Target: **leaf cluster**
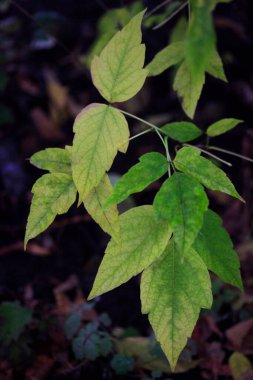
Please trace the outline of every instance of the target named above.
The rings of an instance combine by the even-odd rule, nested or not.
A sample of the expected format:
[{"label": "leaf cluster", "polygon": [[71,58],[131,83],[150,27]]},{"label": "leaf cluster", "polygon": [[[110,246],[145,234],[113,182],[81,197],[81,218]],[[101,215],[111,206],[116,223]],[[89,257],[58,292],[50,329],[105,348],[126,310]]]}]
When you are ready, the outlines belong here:
[{"label": "leaf cluster", "polygon": [[[89,297],[91,299],[117,287],[141,273],[141,292],[142,312],[148,314],[151,325],[173,369],[197,321],[201,308],[210,308],[213,303],[209,270],[233,286],[242,288],[239,261],[229,237],[221,225],[221,219],[210,209],[206,189],[221,191],[238,199],[243,200],[223,170],[202,155],[203,150],[183,143],[199,138],[204,132],[191,122],[176,122],[157,127],[150,124],[161,140],[165,149],[165,155],[155,152],[144,154],[136,164],[112,186],[108,174],[118,152],[126,153],[128,147],[130,134],[124,111],[116,108],[113,104],[129,100],[140,91],[148,75],[156,75],[172,65],[180,64],[175,79],[174,87],[183,99],[183,109],[192,117],[204,83],[205,71],[224,80],[222,64],[215,47],[215,36],[211,14],[214,5],[213,1],[191,0],[191,15],[184,41],[175,42],[160,52],[145,69],[145,46],[142,42],[141,25],[145,11],[141,11],[131,18],[124,28],[117,32],[99,54],[94,57],[91,63],[92,81],[101,95],[110,104],[94,103],[86,106],[75,119],[73,145],[63,149],[51,148],[35,154],[31,159],[32,164],[49,172],[38,179],[32,190],[33,198],[26,231],[25,244],[46,229],[58,215],[67,212],[78,196],[78,205],[83,204],[90,215],[111,238],[100,266]],[[106,354],[110,347],[108,337],[100,333],[94,334],[92,340],[86,338],[89,334],[88,328],[80,330],[73,343],[73,349],[77,358],[88,358],[93,360],[99,355]],[[164,180],[151,205],[136,206],[120,215],[116,206],[130,195],[143,190],[153,182],[161,179],[168,174],[168,178]],[[224,119],[209,126],[206,133],[210,138],[224,133],[236,126],[241,121],[236,119]],[[168,142],[170,138],[183,144],[173,159],[170,155]],[[120,361],[118,357],[113,365],[120,369]]]}]

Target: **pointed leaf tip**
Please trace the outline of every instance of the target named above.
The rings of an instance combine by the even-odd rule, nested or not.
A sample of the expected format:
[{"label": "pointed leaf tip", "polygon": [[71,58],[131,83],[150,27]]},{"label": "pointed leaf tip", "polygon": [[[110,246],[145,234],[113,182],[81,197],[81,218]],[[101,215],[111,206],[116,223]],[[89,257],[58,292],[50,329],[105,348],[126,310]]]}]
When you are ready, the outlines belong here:
[{"label": "pointed leaf tip", "polygon": [[93,59],[91,66],[92,81],[98,90],[105,99],[111,103],[126,101],[134,96],[142,87],[148,74],[147,70],[143,69],[145,57],[145,45],[141,44],[142,35],[141,30],[141,24],[145,11],[142,11],[132,18],[132,20],[121,30],[117,32],[100,54]]}]

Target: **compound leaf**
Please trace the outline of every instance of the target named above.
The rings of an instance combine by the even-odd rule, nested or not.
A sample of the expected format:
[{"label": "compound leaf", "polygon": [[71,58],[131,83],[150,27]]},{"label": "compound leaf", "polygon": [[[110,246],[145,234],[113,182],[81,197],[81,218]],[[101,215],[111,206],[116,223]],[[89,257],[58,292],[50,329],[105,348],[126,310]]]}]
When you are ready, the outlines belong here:
[{"label": "compound leaf", "polygon": [[243,122],[242,120],[231,118],[227,118],[218,121],[208,127],[207,132],[206,132],[208,136],[213,137],[223,134],[237,126],[239,123]]},{"label": "compound leaf", "polygon": [[185,147],[179,150],[175,158],[174,163],[177,169],[190,175],[196,179],[209,189],[213,190],[217,190],[225,193],[239,199],[243,201],[243,200],[236,190],[234,186],[230,180],[224,172],[210,161],[205,158],[200,156],[200,150],[196,148],[192,147]]},{"label": "compound leaf", "polygon": [[110,179],[106,173],[98,186],[93,189],[83,202],[85,207],[88,212],[92,217],[101,227],[105,232],[112,236],[114,240],[118,241],[120,233],[119,224],[118,211],[116,206],[111,206],[105,210],[102,206],[107,198],[111,195],[113,188],[111,184]]},{"label": "compound leaf", "polygon": [[236,253],[233,249],[233,245],[228,233],[222,226],[222,220],[217,214],[210,210],[205,213],[203,225],[193,245],[193,247],[200,256],[206,265],[208,269],[212,271],[223,280],[243,290],[243,287],[240,272],[240,264],[239,259]]},{"label": "compound leaf", "polygon": [[28,241],[43,232],[53,221],[57,215],[66,213],[71,206],[75,202],[76,196],[76,190],[71,175],[60,173],[55,173],[51,174],[45,174],[37,180],[32,189],[33,197],[29,215],[26,228],[25,241],[25,248]]},{"label": "compound leaf", "polygon": [[91,64],[91,71],[93,83],[104,98],[111,103],[116,102],[123,102],[133,97],[142,87],[148,74],[147,70],[143,68],[145,57],[145,45],[141,44],[142,35],[141,30],[141,24],[145,11],[142,11],[135,16],[121,31],[117,32],[108,44],[103,50],[99,56],[95,56]]},{"label": "compound leaf", "polygon": [[215,49],[206,68],[206,72],[216,78],[224,81],[227,82],[227,79],[224,70],[222,61],[219,54],[216,49]]},{"label": "compound leaf", "polygon": [[201,136],[202,132],[196,125],[190,122],[182,121],[184,122],[177,122],[169,123],[165,125],[161,128],[166,135],[171,138],[182,143],[185,142],[191,141]]},{"label": "compound leaf", "polygon": [[157,152],[150,152],[152,153],[147,153],[140,157],[140,162],[129,169],[129,171],[118,180],[115,185],[112,193],[105,203],[104,208],[112,204],[119,203],[126,199],[130,195],[134,193],[142,191],[146,187],[151,183],[155,181],[164,175],[168,169],[168,163],[165,157],[161,154]]},{"label": "compound leaf", "polygon": [[71,160],[69,152],[65,149],[57,148],[47,148],[47,149],[40,151],[36,153],[30,158],[30,162],[37,167],[44,170],[47,170],[53,173],[60,173],[71,174]]},{"label": "compound leaf", "polygon": [[93,298],[115,288],[129,280],[132,277],[140,273],[162,254],[166,246],[171,235],[171,231],[168,222],[155,219],[153,206],[147,205],[130,209],[119,217],[120,221],[121,237],[121,241],[118,243],[113,240],[109,242],[103,259],[98,271],[89,299]]},{"label": "compound leaf", "polygon": [[129,136],[129,131],[127,122],[124,116],[116,109],[108,105],[94,103],[84,109],[77,117],[75,121],[74,128],[75,135],[73,143],[72,154],[72,164],[73,178],[78,191],[81,201],[84,201],[94,187],[98,186],[106,171],[110,169],[118,150],[122,152],[126,152],[128,146]]},{"label": "compound leaf", "polygon": [[173,89],[177,92],[177,94],[182,100],[182,107],[186,114],[191,118],[193,118],[196,108],[198,101],[200,97],[203,86],[205,82],[205,72],[200,70],[195,74],[194,79],[190,69],[186,61],[184,61],[180,66],[177,71],[173,85]]},{"label": "compound leaf", "polygon": [[188,253],[183,262],[179,251],[177,251],[172,240],[166,249],[164,254],[150,266],[144,270],[141,280],[141,292],[142,312],[149,315],[149,320],[154,330],[156,337],[165,353],[170,363],[172,370],[175,368],[179,355],[191,335],[199,314],[201,308],[210,308],[212,303],[212,297],[210,277],[207,269],[201,258],[193,249],[189,249]]},{"label": "compound leaf", "polygon": [[146,67],[149,72],[148,76],[155,76],[160,74],[172,66],[177,64],[181,62],[184,58],[185,52],[185,46],[184,42],[179,41],[181,42],[176,42],[169,45],[157,53],[153,59]]},{"label": "compound leaf", "polygon": [[160,217],[168,220],[172,229],[175,243],[183,256],[194,241],[202,225],[204,213],[207,209],[208,205],[208,199],[202,185],[195,179],[185,174],[176,172],[164,182],[154,200],[154,209],[157,215]]}]

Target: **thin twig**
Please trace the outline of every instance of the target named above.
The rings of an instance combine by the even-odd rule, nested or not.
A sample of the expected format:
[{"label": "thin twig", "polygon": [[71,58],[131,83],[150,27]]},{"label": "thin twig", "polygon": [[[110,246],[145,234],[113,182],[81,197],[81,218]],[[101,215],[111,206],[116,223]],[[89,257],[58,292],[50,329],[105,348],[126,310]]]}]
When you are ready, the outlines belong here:
[{"label": "thin twig", "polygon": [[164,1],[155,7],[149,12],[146,13],[145,18],[149,17],[150,16],[156,12],[158,10],[171,2],[173,0],[166,0]]},{"label": "thin twig", "polygon": [[253,163],[253,159],[250,158],[245,156],[228,150],[213,146],[208,146],[207,148],[211,150],[213,150],[217,151],[237,157],[250,162]]},{"label": "thin twig", "polygon": [[203,149],[198,146],[194,146],[189,144],[182,144],[185,146],[193,147],[198,149],[202,152],[221,162],[226,165],[230,167],[233,165],[230,162],[226,161],[215,155]]},{"label": "thin twig", "polygon": [[131,137],[130,137],[129,141],[133,140],[139,137],[140,136],[141,136],[148,133],[149,132],[153,131],[153,128],[151,128],[146,130],[145,130]]},{"label": "thin twig", "polygon": [[153,26],[152,30],[156,30],[160,28],[166,24],[168,22],[182,10],[187,6],[188,2],[187,0],[186,2],[182,4],[179,8],[164,20],[160,23],[154,27]]},{"label": "thin twig", "polygon": [[140,122],[149,126],[154,129],[159,131],[159,132],[163,133],[163,132],[160,128],[149,122],[143,119],[128,112],[121,109],[118,109],[119,111],[128,116],[139,121]]}]

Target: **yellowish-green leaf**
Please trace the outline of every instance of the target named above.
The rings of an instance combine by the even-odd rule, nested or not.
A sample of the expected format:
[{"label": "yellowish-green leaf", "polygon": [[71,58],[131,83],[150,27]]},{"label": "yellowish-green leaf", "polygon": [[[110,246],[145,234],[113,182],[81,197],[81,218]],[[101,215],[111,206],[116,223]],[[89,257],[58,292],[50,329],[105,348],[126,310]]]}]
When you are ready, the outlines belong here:
[{"label": "yellowish-green leaf", "polygon": [[175,122],[169,123],[161,127],[162,131],[169,137],[175,140],[183,143],[184,142],[188,142],[193,140],[201,136],[202,132],[196,125],[190,122],[183,121],[181,122]]},{"label": "yellowish-green leaf", "polygon": [[177,94],[182,101],[182,107],[185,113],[191,118],[193,118],[195,113],[196,107],[201,94],[202,89],[205,82],[205,72],[200,70],[196,73],[194,79],[189,68],[188,64],[184,61],[180,66],[176,74],[173,86],[173,88],[177,93]]},{"label": "yellowish-green leaf", "polygon": [[222,61],[219,54],[216,49],[215,49],[210,59],[209,63],[208,63],[206,68],[206,72],[216,78],[224,81],[227,82],[227,79],[224,70]]},{"label": "yellowish-green leaf", "polygon": [[98,186],[93,189],[83,202],[85,207],[88,212],[92,217],[101,227],[105,232],[112,236],[115,241],[119,241],[120,237],[120,229],[119,224],[118,211],[116,206],[112,205],[108,208],[106,210],[102,207],[106,199],[111,195],[113,188],[111,184],[110,179],[106,173]]},{"label": "yellowish-green leaf", "polygon": [[181,255],[175,248],[173,241],[171,241],[166,249],[164,254],[149,267],[144,270],[141,280],[141,292],[142,312],[149,315],[149,320],[152,326],[156,336],[170,363],[172,370],[175,368],[178,358],[193,330],[198,318],[199,314],[201,308],[211,308],[212,300],[211,284],[209,274],[205,265],[201,259],[193,249],[189,249],[184,261],[181,260]]},{"label": "yellowish-green leaf", "polygon": [[157,53],[153,59],[146,67],[147,68],[149,72],[148,76],[155,76],[160,74],[172,66],[177,64],[181,62],[184,58],[185,52],[185,46],[184,42],[180,41],[181,42],[176,42],[169,45]]},{"label": "yellowish-green leaf", "polygon": [[158,221],[154,214],[153,207],[147,205],[130,209],[126,212],[120,215],[121,242],[117,243],[113,240],[109,242],[103,259],[98,271],[89,299],[93,298],[115,288],[124,283],[141,272],[162,254],[166,246],[171,235],[171,231],[167,221]]},{"label": "yellowish-green leaf", "polygon": [[208,199],[202,185],[195,179],[185,174],[176,172],[164,182],[154,200],[154,209],[158,216],[168,220],[172,229],[175,242],[181,254],[188,254],[187,250],[188,250],[194,241],[203,223],[204,214],[208,206]]},{"label": "yellowish-green leaf", "polygon": [[47,229],[47,228],[54,220],[57,215],[66,213],[71,206],[75,202],[76,196],[76,190],[71,175],[60,173],[54,173],[52,174],[45,174],[37,180],[32,189],[33,197],[27,224],[25,238],[25,247],[29,240],[35,237]]},{"label": "yellowish-green leaf", "polygon": [[233,249],[233,245],[228,233],[222,226],[222,221],[220,217],[209,209],[204,216],[204,223],[193,245],[193,247],[200,256],[206,265],[208,269],[212,271],[224,281],[229,283],[241,289],[242,290],[243,288],[240,271],[240,264],[239,259],[236,253]]},{"label": "yellowish-green leaf", "polygon": [[53,173],[60,173],[71,174],[71,161],[69,153],[66,149],[56,148],[47,148],[47,149],[40,151],[36,153],[30,158],[30,162],[37,167],[44,170],[47,170]]},{"label": "yellowish-green leaf", "polygon": [[98,35],[88,52],[84,58],[84,63],[86,63],[88,67],[90,67],[92,60],[95,56],[100,54],[103,49],[119,29],[119,26],[122,27],[130,20],[131,16],[130,12],[125,8],[118,8],[114,9],[111,9],[104,13],[97,23]]},{"label": "yellowish-green leaf", "polygon": [[238,352],[234,352],[230,357],[229,360],[229,365],[231,372],[231,374],[234,380],[249,380],[253,378],[253,370],[252,365],[249,359],[244,355]]},{"label": "yellowish-green leaf", "polygon": [[75,121],[74,128],[75,135],[73,143],[72,154],[72,164],[73,178],[80,197],[80,201],[84,201],[94,187],[98,186],[106,171],[109,170],[118,151],[126,152],[128,146],[129,136],[129,131],[127,122],[124,116],[116,108],[102,104],[92,104],[84,109],[77,117]]},{"label": "yellowish-green leaf", "polygon": [[93,83],[104,98],[111,103],[116,102],[123,102],[133,97],[142,87],[148,74],[147,70],[143,68],[145,57],[145,45],[141,44],[142,35],[141,30],[141,23],[145,12],[143,11],[132,18],[132,19],[121,31],[117,32],[108,44],[103,50],[99,56],[95,56],[91,64],[91,71]]},{"label": "yellowish-green leaf", "polygon": [[164,175],[168,169],[168,163],[164,155],[157,152],[150,152],[152,153],[147,153],[140,157],[140,162],[129,169],[129,171],[125,174],[117,181],[115,185],[112,193],[105,203],[104,208],[112,204],[119,203],[126,199],[130,195],[134,193],[139,192],[143,190],[151,183],[155,181]]},{"label": "yellowish-green leaf", "polygon": [[230,180],[224,172],[210,161],[205,158],[200,156],[200,150],[196,148],[192,147],[185,147],[179,150],[175,158],[174,163],[177,169],[190,175],[196,179],[209,189],[214,190],[220,191],[239,199],[243,201],[243,200],[236,190],[234,186]]},{"label": "yellowish-green leaf", "polygon": [[237,126],[239,123],[243,122],[242,120],[231,118],[225,118],[227,119],[223,119],[216,122],[210,126],[208,128],[206,132],[208,136],[213,137],[223,134]]}]

